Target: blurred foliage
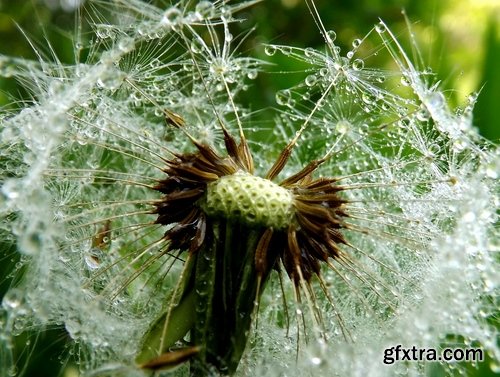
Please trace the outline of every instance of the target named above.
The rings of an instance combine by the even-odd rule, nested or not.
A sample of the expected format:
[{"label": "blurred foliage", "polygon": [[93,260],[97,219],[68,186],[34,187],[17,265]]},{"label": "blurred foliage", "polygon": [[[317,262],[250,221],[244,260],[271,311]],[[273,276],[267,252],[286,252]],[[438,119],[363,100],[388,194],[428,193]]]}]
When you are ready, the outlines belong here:
[{"label": "blurred foliage", "polygon": [[[354,38],[363,38],[381,18],[389,25],[411,57],[414,49],[410,42],[408,24],[403,14],[403,9],[409,19],[411,30],[416,41],[425,66],[418,66],[421,70],[429,66],[436,74],[447,94],[452,105],[465,104],[468,94],[481,90],[475,114],[480,133],[491,140],[498,141],[500,137],[500,126],[494,121],[496,106],[500,101],[500,72],[498,68],[500,49],[500,2],[484,0],[479,2],[459,0],[423,0],[364,0],[353,2],[342,0],[317,0],[316,5],[326,29],[333,29],[337,34],[336,42],[345,54],[350,49]],[[258,51],[260,57],[275,64],[269,71],[301,71],[301,63],[277,54],[270,58],[264,55],[262,43],[286,44],[301,47],[321,47],[324,42],[304,1],[298,0],[262,1],[248,10],[248,25],[257,23],[257,36],[249,48]],[[272,74],[259,75],[259,95],[251,94],[252,105],[258,108],[266,103],[273,104],[275,90],[291,86],[288,75]],[[371,65],[392,69],[389,61],[376,61],[371,57]],[[369,41],[368,46],[374,51],[378,46]]]},{"label": "blurred foliage", "polygon": [[[500,140],[500,126],[497,121],[500,98],[500,71],[497,67],[500,60],[500,4],[494,0],[473,1],[433,0],[362,0],[354,2],[343,0],[317,0],[316,5],[325,27],[337,31],[337,43],[346,53],[353,39],[363,37],[382,18],[402,41],[407,51],[412,51],[408,36],[408,26],[401,10],[406,11],[425,62],[431,66],[437,76],[444,79],[442,85],[449,90],[449,99],[454,104],[464,103],[467,93],[473,91],[481,91],[474,113],[475,123],[482,135],[494,141]],[[240,50],[244,54],[252,54],[273,64],[269,68],[270,74],[262,73],[251,88],[240,98],[253,110],[274,106],[274,95],[277,90],[290,86],[290,76],[278,72],[285,71],[305,75],[303,64],[278,54],[270,58],[264,54],[263,43],[271,43],[305,47],[321,47],[324,42],[305,3],[300,0],[265,0],[240,14],[245,21],[235,26],[236,32],[244,35],[249,28],[255,26],[257,30],[246,38]],[[28,1],[0,0],[0,54],[38,60],[38,53],[45,59],[57,59],[64,63],[75,63],[73,36],[78,12],[71,6],[79,1],[59,0],[34,0]],[[65,361],[57,358],[65,348],[65,331],[53,329],[32,336],[25,334],[17,338],[21,370],[25,364],[24,376],[58,376],[57,371]],[[0,77],[0,107],[15,107],[15,100],[29,99],[29,95],[14,79]],[[8,272],[18,259],[10,244],[1,242],[0,297],[4,294],[10,283]],[[484,362],[478,369],[467,366],[468,375],[485,376],[495,375]],[[445,373],[438,365],[428,372],[433,376],[441,376]],[[28,355],[21,343],[32,343]],[[470,22],[463,24],[460,17],[470,16]],[[378,62],[383,67],[390,68],[389,62]],[[153,1],[158,5],[166,6],[166,1]],[[457,92],[452,88],[460,88],[466,92]]]},{"label": "blurred foliage", "polygon": [[[495,104],[500,100],[500,75],[496,66],[498,61],[500,40],[498,25],[500,21],[500,3],[495,0],[362,0],[355,2],[340,0],[316,0],[316,6],[326,28],[335,30],[337,34],[336,42],[346,53],[353,39],[362,37],[372,29],[379,19],[383,19],[401,40],[407,51],[412,51],[407,23],[402,13],[403,8],[411,23],[411,28],[426,66],[430,66],[442,82],[452,104],[456,105],[465,103],[467,95],[474,91],[481,90],[475,114],[480,131],[486,138],[497,141],[500,137],[500,127],[494,123]],[[0,54],[37,59],[37,55],[27,39],[33,43],[44,58],[51,59],[55,57],[65,64],[75,62],[73,47],[77,13],[74,9],[84,0],[38,0],[24,1],[0,0]],[[235,35],[244,35],[250,27],[256,26],[257,30],[246,38],[239,52],[255,54],[259,57],[274,64],[268,71],[300,71],[305,68],[300,63],[277,54],[271,58],[264,55],[263,43],[286,44],[301,47],[311,46],[317,48],[323,45],[323,40],[304,1],[300,0],[264,0],[239,14],[246,21],[236,25]],[[290,86],[290,75],[274,74],[261,74],[242,100],[255,110],[274,105],[275,90]],[[27,98],[27,93],[12,79],[0,79],[0,107],[13,102],[13,98]],[[150,1],[161,7],[169,5],[167,0]],[[388,61],[375,61],[376,65],[389,68]]]},{"label": "blurred foliage", "polygon": [[482,68],[482,76],[480,82],[482,86],[478,102],[474,110],[475,123],[479,128],[483,136],[498,142],[500,137],[500,125],[498,121],[498,109],[500,101],[500,71],[498,68],[498,63],[500,60],[500,29],[498,23],[491,17],[489,24],[488,31],[485,37],[485,56]]}]

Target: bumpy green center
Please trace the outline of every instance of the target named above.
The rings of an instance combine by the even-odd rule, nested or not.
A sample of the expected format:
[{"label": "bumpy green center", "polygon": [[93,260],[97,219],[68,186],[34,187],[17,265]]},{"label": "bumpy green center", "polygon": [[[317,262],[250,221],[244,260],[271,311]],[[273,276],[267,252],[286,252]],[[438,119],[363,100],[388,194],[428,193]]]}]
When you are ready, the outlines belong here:
[{"label": "bumpy green center", "polygon": [[286,228],[290,223],[293,216],[293,196],[289,191],[270,181],[244,172],[239,172],[232,175],[224,176],[208,185],[206,197],[200,205],[207,215],[212,216],[224,217],[230,219],[236,219],[251,225],[258,225],[280,229]]}]

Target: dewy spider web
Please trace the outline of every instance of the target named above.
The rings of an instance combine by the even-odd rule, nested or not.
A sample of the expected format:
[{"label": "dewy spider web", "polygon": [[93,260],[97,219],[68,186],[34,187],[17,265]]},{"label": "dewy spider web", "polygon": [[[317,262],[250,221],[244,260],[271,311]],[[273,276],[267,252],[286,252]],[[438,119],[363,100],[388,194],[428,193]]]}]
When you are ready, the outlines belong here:
[{"label": "dewy spider web", "polygon": [[[244,129],[251,115],[234,101],[260,68],[260,61],[235,55],[229,28],[239,7],[201,1],[191,10],[184,3],[162,10],[133,0],[112,5],[95,0],[89,6],[103,6],[130,22],[114,25],[103,19],[99,10],[90,14],[96,28],[97,42],[90,45],[87,64],[64,66],[42,60],[37,64],[20,61],[19,77],[33,91],[34,103],[3,121],[2,142],[18,170],[2,183],[2,209],[6,214],[4,226],[18,238],[18,249],[26,255],[24,278],[2,300],[6,315],[4,343],[31,327],[61,325],[80,347],[81,370],[90,375],[133,375],[149,368],[177,366],[188,360],[179,373],[207,374],[220,372],[247,375],[280,374],[280,366],[297,365],[297,372],[346,375],[373,372],[371,368],[381,362],[380,349],[406,340],[435,348],[453,334],[479,343],[498,359],[494,330],[485,320],[494,313],[497,278],[488,240],[493,218],[487,208],[496,195],[488,178],[494,177],[495,159],[482,146],[470,126],[470,107],[455,115],[447,108],[441,93],[415,68],[383,22],[373,29],[400,69],[399,76],[372,69],[358,56],[363,41],[357,39],[344,58],[335,44],[335,34],[324,27],[312,3],[308,3],[326,43],[325,51],[267,45],[267,54],[281,53],[310,65],[310,73],[302,83],[278,93],[275,99],[282,107],[274,128],[281,153],[254,138],[251,129]],[[13,364],[7,345],[2,350],[5,370]]]}]

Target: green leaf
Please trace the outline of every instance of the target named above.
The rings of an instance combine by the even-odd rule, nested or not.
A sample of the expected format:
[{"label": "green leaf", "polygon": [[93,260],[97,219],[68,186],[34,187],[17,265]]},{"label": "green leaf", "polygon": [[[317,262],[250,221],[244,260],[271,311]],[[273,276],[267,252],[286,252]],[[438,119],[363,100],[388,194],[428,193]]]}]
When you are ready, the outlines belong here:
[{"label": "green leaf", "polygon": [[192,273],[197,260],[196,255],[190,255],[186,261],[185,266],[178,283],[167,308],[153,324],[150,329],[145,335],[142,342],[143,348],[136,358],[136,362],[140,365],[146,363],[152,359],[155,358],[168,351],[168,349],[178,341],[182,339],[193,326],[195,318],[194,315],[195,297],[192,281],[193,276]]}]

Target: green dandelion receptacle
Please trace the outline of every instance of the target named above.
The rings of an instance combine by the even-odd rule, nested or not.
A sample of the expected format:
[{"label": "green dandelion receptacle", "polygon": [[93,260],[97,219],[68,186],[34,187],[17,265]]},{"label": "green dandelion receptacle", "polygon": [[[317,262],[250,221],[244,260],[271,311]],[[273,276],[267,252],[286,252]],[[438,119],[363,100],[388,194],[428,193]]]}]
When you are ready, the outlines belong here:
[{"label": "green dandelion receptacle", "polygon": [[208,185],[206,196],[200,205],[209,216],[217,216],[238,221],[251,225],[270,227],[276,229],[283,229],[289,226],[294,217],[293,206],[293,196],[290,191],[266,179],[246,173],[239,172],[232,175],[224,177]]}]

